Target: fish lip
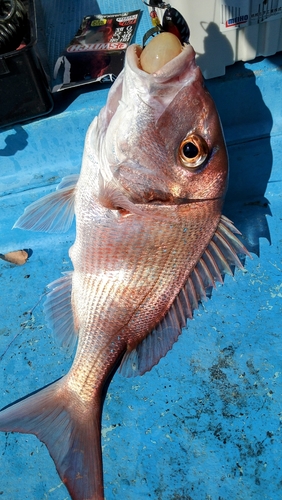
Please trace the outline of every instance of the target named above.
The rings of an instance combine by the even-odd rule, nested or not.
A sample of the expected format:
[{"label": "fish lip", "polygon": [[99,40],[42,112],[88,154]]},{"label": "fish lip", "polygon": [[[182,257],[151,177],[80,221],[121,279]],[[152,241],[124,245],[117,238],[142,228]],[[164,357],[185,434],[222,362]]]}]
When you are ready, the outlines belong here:
[{"label": "fish lip", "polygon": [[180,54],[175,57],[170,61],[163,66],[157,71],[151,74],[148,73],[142,70],[140,63],[140,57],[142,50],[141,46],[137,44],[132,44],[127,48],[126,55],[126,61],[132,71],[140,77],[145,80],[152,82],[159,83],[163,83],[177,77],[179,75],[181,75],[186,72],[189,67],[189,63],[195,60],[195,52],[193,48],[190,44],[185,44]]},{"label": "fish lip", "polygon": [[[221,196],[216,196],[218,197],[204,198],[173,198],[173,200],[164,201],[160,200],[152,200],[148,201],[145,203],[143,205],[155,206],[159,207],[162,206],[173,206],[188,205],[188,204],[204,202],[220,200],[224,198]],[[135,204],[135,205],[142,206],[142,205],[142,204],[136,203]]]}]

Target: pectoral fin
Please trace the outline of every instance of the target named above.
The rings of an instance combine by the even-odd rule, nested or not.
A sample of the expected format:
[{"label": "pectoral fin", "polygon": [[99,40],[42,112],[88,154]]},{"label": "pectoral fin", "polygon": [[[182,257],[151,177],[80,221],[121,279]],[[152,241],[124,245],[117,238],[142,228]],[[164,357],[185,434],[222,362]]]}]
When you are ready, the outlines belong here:
[{"label": "pectoral fin", "polygon": [[74,215],[74,210],[75,188],[79,175],[70,175],[72,176],[65,177],[59,185],[56,191],[38,200],[27,207],[21,217],[16,222],[13,227],[22,229],[54,233],[57,232],[66,232],[70,227],[72,223]]}]

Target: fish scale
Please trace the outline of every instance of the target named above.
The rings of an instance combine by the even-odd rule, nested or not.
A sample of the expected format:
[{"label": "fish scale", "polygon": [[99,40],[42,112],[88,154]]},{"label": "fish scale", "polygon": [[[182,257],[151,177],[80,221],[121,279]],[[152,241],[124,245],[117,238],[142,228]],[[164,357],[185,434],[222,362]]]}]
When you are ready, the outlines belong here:
[{"label": "fish scale", "polygon": [[[76,251],[86,270],[91,269],[93,274],[82,277],[80,287],[76,292],[85,304],[83,309],[84,325],[80,336],[81,340],[73,367],[76,374],[83,361],[85,373],[93,372],[93,377],[88,376],[87,383],[79,379],[80,392],[88,392],[88,387],[94,387],[96,381],[108,376],[108,371],[127,345],[131,350],[138,342],[138,337],[144,337],[144,333],[150,332],[155,322],[156,313],[161,320],[186,280],[186,276],[194,266],[193,257],[196,262],[199,258],[196,246],[202,226],[208,229],[211,238],[219,221],[214,216],[214,208],[218,208],[218,201],[205,202],[207,220],[203,215],[203,209],[200,205],[200,219],[192,204],[178,209],[177,225],[172,216],[171,221],[158,224],[154,218],[144,220],[139,217],[139,226],[134,222],[135,239],[133,241],[132,219],[127,218],[121,223],[115,222],[113,230],[102,231],[99,227],[92,226],[92,236],[87,232],[87,246],[91,245],[93,252],[89,263],[88,251],[84,249],[85,255],[81,255],[80,250]],[[119,270],[124,259],[125,249],[127,259],[122,281],[111,275],[112,270]],[[192,242],[193,256],[186,252],[188,234]],[[86,249],[86,243],[77,239],[76,246]],[[100,352],[108,363],[98,363]],[[120,348],[112,352],[111,341]],[[97,270],[104,279],[100,282],[97,278]],[[99,330],[107,332],[107,336],[98,335]],[[143,279],[144,283],[140,291],[139,280]],[[118,233],[118,246],[113,240]],[[203,253],[203,248],[201,243],[198,252]],[[95,343],[97,335],[102,342]],[[141,257],[145,250],[146,260]],[[90,312],[85,319],[85,310]],[[89,354],[85,362],[85,351]],[[130,236],[131,246],[127,243]],[[112,316],[112,309],[117,313]],[[174,297],[170,292],[174,289]],[[148,247],[151,251],[148,257]],[[96,370],[101,365],[101,371]],[[74,259],[73,266],[77,267]],[[164,245],[167,251],[163,252]],[[76,253],[73,247],[72,254]],[[133,314],[138,311],[137,317]],[[116,225],[120,225],[118,231]],[[120,341],[116,340],[119,335]]]}]

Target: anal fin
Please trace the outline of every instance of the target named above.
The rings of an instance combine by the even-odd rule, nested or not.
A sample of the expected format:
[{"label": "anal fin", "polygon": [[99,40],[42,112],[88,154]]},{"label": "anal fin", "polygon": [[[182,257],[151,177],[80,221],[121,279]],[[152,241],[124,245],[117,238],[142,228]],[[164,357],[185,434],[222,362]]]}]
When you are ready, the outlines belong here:
[{"label": "anal fin", "polygon": [[48,326],[53,332],[54,336],[62,347],[70,354],[71,354],[76,344],[78,331],[79,326],[75,316],[75,312],[72,305],[71,295],[72,291],[72,280],[73,272],[67,272],[60,278],[48,285],[49,290],[44,306],[44,310]]}]

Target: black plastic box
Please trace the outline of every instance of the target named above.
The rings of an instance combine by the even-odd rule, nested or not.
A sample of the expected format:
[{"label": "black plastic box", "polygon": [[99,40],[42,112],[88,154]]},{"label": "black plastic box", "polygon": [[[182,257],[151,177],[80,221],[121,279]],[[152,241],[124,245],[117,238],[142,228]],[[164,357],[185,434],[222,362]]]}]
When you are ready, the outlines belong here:
[{"label": "black plastic box", "polygon": [[48,88],[47,80],[36,51],[37,36],[36,19],[34,0],[29,0],[28,4],[30,27],[30,38],[26,46],[17,50],[0,55],[0,127],[5,127],[49,113],[53,107],[53,103],[50,92]]}]

